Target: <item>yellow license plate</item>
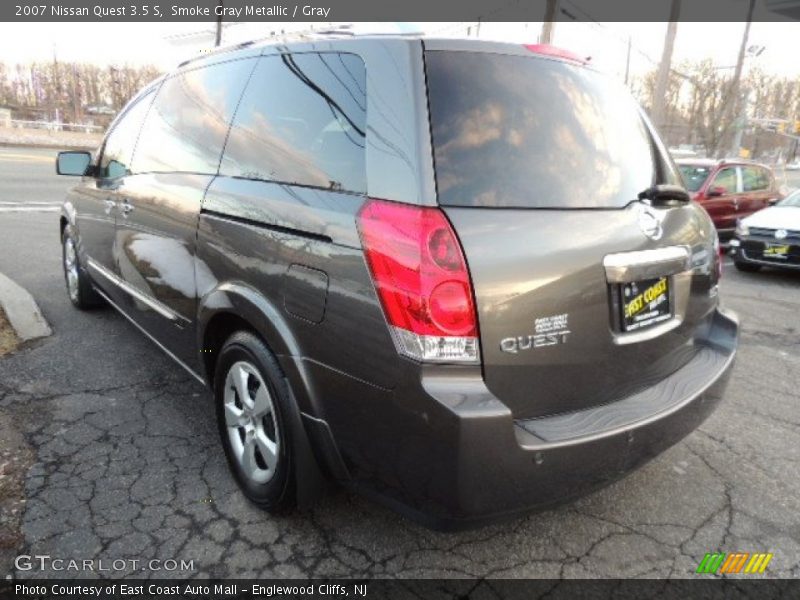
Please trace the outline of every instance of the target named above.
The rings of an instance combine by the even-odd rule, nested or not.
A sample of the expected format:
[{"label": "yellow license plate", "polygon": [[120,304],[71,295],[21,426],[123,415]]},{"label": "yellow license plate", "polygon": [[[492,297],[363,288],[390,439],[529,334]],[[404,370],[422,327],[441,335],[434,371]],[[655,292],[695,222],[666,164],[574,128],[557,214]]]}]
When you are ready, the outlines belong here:
[{"label": "yellow license plate", "polygon": [[790,249],[790,245],[782,245],[768,244],[764,250],[763,255],[767,257],[779,258],[785,258],[789,253]]},{"label": "yellow license plate", "polygon": [[622,308],[622,321],[623,331],[634,331],[651,326],[671,318],[672,314],[670,302],[669,277],[659,278],[621,284]]}]

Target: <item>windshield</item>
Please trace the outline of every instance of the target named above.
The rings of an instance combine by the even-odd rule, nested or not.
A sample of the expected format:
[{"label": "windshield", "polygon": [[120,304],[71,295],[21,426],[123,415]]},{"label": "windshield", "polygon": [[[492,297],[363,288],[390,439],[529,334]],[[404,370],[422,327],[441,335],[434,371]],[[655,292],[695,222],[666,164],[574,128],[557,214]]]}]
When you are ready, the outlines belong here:
[{"label": "windshield", "polygon": [[684,181],[686,189],[691,192],[697,192],[702,186],[708,177],[711,170],[710,167],[697,165],[685,164],[680,164],[678,166]]},{"label": "windshield", "polygon": [[778,203],[777,204],[778,206],[787,207],[800,207],[800,190],[796,190]]},{"label": "windshield", "polygon": [[607,77],[586,68],[543,58],[474,52],[427,51],[426,60],[433,143],[439,204],[454,206],[550,208],[612,208],[624,206],[637,198],[638,193],[658,182],[676,183],[680,180],[670,164],[656,157],[655,146],[638,106],[624,87]]}]

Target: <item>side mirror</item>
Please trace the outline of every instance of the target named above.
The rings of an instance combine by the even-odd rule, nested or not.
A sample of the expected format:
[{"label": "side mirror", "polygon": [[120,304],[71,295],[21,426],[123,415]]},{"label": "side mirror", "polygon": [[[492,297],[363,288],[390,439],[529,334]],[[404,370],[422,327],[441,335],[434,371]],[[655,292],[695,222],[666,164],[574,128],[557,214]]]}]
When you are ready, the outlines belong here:
[{"label": "side mirror", "polygon": [[719,186],[714,186],[708,190],[706,195],[709,197],[717,197],[722,196],[728,193],[727,187]]},{"label": "side mirror", "polygon": [[58,153],[56,164],[56,171],[58,175],[78,176],[82,176],[86,174],[91,162],[91,153],[84,151],[66,151]]}]

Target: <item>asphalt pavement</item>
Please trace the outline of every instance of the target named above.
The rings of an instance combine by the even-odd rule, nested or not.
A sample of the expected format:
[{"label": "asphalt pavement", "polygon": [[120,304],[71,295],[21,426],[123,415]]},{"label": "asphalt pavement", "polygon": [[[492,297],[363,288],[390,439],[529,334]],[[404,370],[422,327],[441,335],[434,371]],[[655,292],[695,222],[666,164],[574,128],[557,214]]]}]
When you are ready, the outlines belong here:
[{"label": "asphalt pavement", "polygon": [[[26,500],[19,514],[20,536],[0,550],[0,567],[7,572],[17,556],[140,561],[102,575],[226,577],[668,577],[692,577],[705,552],[773,552],[765,577],[800,577],[800,318],[800,275],[771,272],[743,274],[726,264],[721,293],[724,305],[737,311],[742,321],[741,347],[724,403],[697,432],[622,481],[566,506],[474,531],[446,534],[429,531],[369,501],[343,491],[334,491],[314,510],[275,518],[252,507],[237,491],[219,446],[210,395],[113,310],[77,312],[68,301],[61,273],[57,206],[70,180],[54,176],[53,151],[0,148],[0,270],[32,292],[55,334],[0,361],[0,425],[12,428],[0,441],[29,457],[24,479]],[[86,576],[92,573],[13,568],[14,577]],[[165,571],[165,563],[148,563],[151,559],[193,561],[190,570]]]}]

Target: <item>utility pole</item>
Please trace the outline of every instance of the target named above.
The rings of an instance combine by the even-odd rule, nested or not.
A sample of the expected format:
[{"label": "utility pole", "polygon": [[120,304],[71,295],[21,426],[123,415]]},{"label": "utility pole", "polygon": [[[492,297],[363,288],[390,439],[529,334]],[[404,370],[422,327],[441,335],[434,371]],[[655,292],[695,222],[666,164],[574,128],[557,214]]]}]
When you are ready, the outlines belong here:
[{"label": "utility pole", "polygon": [[[734,107],[737,98],[739,98],[741,77],[749,35],[755,4],[755,0],[750,0],[748,9],[747,20],[740,47],[734,74],[727,100],[723,108],[723,113],[720,122],[722,127],[726,127],[731,117],[731,113]],[[732,144],[731,154],[738,157],[741,140],[741,133],[744,128],[744,123],[735,123],[738,128]],[[746,119],[746,101],[745,99],[743,110]]]},{"label": "utility pole", "polygon": [[625,75],[624,82],[627,87],[629,82],[630,68],[631,59],[632,41],[632,36],[628,34],[627,49],[626,62]]},{"label": "utility pole", "polygon": [[222,26],[223,0],[218,0],[218,7],[219,7],[216,25],[215,46],[217,47],[221,45],[222,31]]},{"label": "utility pole", "polygon": [[665,119],[666,98],[675,39],[677,31],[677,24],[680,13],[681,0],[672,0],[668,25],[663,49],[655,86],[651,118],[657,127],[663,127]]},{"label": "utility pole", "polygon": [[60,123],[60,112],[59,112],[62,93],[61,85],[61,77],[59,65],[57,57],[57,48],[56,43],[53,43],[53,95],[51,102],[55,103],[55,121]]},{"label": "utility pole", "polygon": [[554,37],[555,23],[557,15],[559,0],[547,0],[540,40],[540,44],[552,44],[553,37]]},{"label": "utility pole", "polygon": [[73,117],[73,122],[77,124],[80,120],[80,97],[78,85],[78,79],[77,66],[74,62],[72,65],[72,87],[73,109],[74,116]]},{"label": "utility pole", "polygon": [[747,117],[749,95],[749,91],[745,91],[742,95],[741,104],[741,112],[735,123],[736,128],[731,149],[731,157],[739,157],[744,132],[747,127],[748,115]]}]

